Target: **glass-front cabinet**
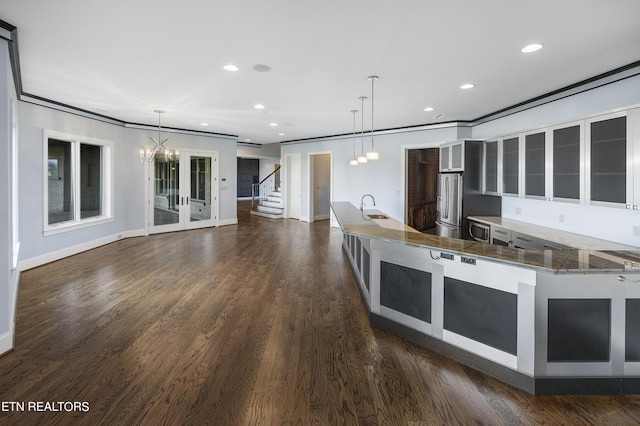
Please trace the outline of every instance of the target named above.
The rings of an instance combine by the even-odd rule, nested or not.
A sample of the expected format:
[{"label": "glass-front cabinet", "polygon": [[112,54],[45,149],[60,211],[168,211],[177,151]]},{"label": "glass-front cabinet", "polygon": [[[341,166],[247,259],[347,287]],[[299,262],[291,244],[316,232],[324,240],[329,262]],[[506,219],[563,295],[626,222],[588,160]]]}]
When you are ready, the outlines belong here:
[{"label": "glass-front cabinet", "polygon": [[440,172],[453,172],[464,171],[464,141],[457,141],[441,145],[440,150]]},{"label": "glass-front cabinet", "polygon": [[636,108],[525,132],[518,135],[486,140],[484,144],[484,182],[483,193],[491,195],[510,195],[536,199],[606,206],[640,210],[640,108]]},{"label": "glass-front cabinet", "polygon": [[483,191],[485,194],[496,195],[500,195],[498,185],[499,180],[498,178],[499,174],[498,171],[499,165],[498,144],[497,140],[484,141],[484,152],[483,156],[484,162],[484,184]]},{"label": "glass-front cabinet", "polygon": [[524,180],[525,187],[524,191],[525,197],[532,198],[547,198],[547,140],[546,131],[537,131],[524,136],[524,153],[525,157]]},{"label": "glass-front cabinet", "polygon": [[503,184],[501,193],[504,195],[518,196],[520,192],[519,188],[520,166],[520,138],[517,136],[513,137],[505,138],[502,141],[502,182]]},{"label": "glass-front cabinet", "polygon": [[582,122],[577,122],[560,125],[551,129],[552,146],[551,150],[552,164],[552,186],[551,199],[555,200],[571,202],[579,202],[584,191],[584,182],[582,178],[584,165],[583,132],[584,127]]},{"label": "glass-front cabinet", "polygon": [[633,140],[630,127],[627,122],[627,111],[588,119],[586,123],[586,162],[588,169],[585,174],[586,180],[586,196],[589,203],[624,207],[637,209],[638,202],[634,203],[633,190]]}]

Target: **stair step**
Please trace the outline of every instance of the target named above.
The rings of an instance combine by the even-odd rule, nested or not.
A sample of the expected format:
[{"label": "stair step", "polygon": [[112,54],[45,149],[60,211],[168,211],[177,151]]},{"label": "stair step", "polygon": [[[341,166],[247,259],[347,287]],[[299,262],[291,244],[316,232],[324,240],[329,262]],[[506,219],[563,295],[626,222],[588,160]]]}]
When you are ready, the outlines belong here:
[{"label": "stair step", "polygon": [[272,200],[264,200],[266,201],[262,201],[260,205],[268,207],[278,208],[282,209],[283,207],[281,201],[281,200],[274,201]]},{"label": "stair step", "polygon": [[280,213],[280,214],[267,213],[258,211],[250,211],[251,215],[254,215],[268,218],[275,219],[284,219],[284,215]]},{"label": "stair step", "polygon": [[280,198],[282,197],[282,193],[277,191],[275,191],[268,195],[271,196]]},{"label": "stair step", "polygon": [[282,203],[282,199],[279,197],[268,196],[264,201],[264,202],[281,203]]},{"label": "stair step", "polygon": [[272,207],[261,205],[260,204],[257,208],[258,211],[264,213],[278,214],[282,214],[282,213],[284,209],[280,207]]}]

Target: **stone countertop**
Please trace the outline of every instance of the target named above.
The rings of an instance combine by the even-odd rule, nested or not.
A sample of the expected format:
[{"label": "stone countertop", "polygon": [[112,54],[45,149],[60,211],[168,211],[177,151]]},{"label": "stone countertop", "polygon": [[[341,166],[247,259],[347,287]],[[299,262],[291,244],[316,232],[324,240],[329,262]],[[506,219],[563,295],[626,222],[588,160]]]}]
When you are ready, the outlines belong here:
[{"label": "stone countertop", "polygon": [[[501,263],[512,264],[551,273],[621,273],[640,272],[637,265],[640,260],[640,250],[591,250],[587,249],[571,250],[524,250],[458,239],[420,233],[392,218],[388,219],[372,220],[350,202],[336,201],[331,206],[343,232],[347,233],[420,247],[431,250],[439,250]],[[381,226],[381,221],[389,221],[387,226]],[[393,227],[390,222],[395,222]]]},{"label": "stone countertop", "polygon": [[608,250],[621,251],[636,250],[640,250],[639,248],[610,241],[587,236],[528,223],[506,218],[490,216],[469,216],[468,219],[487,224],[499,226],[507,229],[575,248],[601,251]]}]

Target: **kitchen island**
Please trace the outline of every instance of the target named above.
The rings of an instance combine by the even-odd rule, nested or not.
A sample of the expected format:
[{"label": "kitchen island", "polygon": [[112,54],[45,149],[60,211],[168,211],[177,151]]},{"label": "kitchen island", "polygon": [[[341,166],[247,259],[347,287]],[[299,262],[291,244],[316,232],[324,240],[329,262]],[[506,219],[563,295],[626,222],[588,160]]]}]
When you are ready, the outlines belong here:
[{"label": "kitchen island", "polygon": [[554,250],[524,250],[420,233],[377,211],[362,211],[348,202],[332,202],[332,209],[343,231],[343,248],[346,253],[368,309],[371,323],[529,392],[537,394],[595,394],[640,393],[640,282],[640,271],[633,259],[640,258],[640,251]]}]

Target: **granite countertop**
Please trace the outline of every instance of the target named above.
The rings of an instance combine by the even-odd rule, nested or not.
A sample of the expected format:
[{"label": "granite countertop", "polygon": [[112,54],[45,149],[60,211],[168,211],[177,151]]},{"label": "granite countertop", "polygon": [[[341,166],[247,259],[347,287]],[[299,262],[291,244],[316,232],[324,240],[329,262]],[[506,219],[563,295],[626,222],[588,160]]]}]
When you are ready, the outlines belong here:
[{"label": "granite countertop", "polygon": [[477,242],[420,233],[394,219],[370,219],[351,203],[339,201],[331,203],[332,209],[343,231],[347,233],[420,247],[433,250],[441,250],[497,262],[512,264],[551,273],[621,273],[640,272],[637,266],[640,261],[640,249],[630,250],[617,249],[599,250],[586,249],[570,250],[526,250],[493,245]]},{"label": "granite countertop", "polygon": [[541,226],[506,218],[490,216],[469,216],[468,219],[491,225],[499,226],[514,231],[522,233],[579,249],[587,249],[600,251],[607,250],[640,250],[635,247],[601,239]]}]

